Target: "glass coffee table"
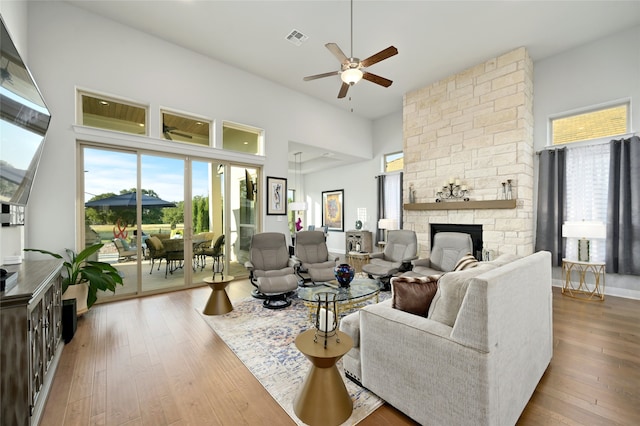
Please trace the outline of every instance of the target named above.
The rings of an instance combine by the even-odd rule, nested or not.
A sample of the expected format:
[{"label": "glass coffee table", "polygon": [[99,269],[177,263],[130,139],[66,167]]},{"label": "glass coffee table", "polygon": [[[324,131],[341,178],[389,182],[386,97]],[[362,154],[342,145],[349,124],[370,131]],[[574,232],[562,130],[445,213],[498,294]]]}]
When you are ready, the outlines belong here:
[{"label": "glass coffee table", "polygon": [[371,300],[375,299],[375,303],[378,303],[378,299],[381,288],[377,281],[373,279],[363,278],[355,278],[347,288],[339,287],[337,281],[332,281],[325,283],[318,283],[319,285],[312,287],[304,287],[298,288],[297,292],[298,298],[302,300],[305,305],[309,310],[310,319],[312,318],[317,306],[315,295],[322,292],[329,292],[337,294],[337,315],[343,316],[347,313],[364,305]]}]

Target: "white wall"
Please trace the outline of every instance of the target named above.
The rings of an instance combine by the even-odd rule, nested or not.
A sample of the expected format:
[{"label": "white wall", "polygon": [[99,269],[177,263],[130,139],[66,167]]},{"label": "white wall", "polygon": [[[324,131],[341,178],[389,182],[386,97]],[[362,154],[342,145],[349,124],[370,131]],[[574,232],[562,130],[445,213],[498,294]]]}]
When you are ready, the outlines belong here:
[{"label": "white wall", "polygon": [[[78,87],[132,99],[149,105],[151,137],[158,138],[160,116],[156,113],[161,106],[189,112],[216,120],[216,134],[220,136],[222,119],[265,128],[266,144],[264,175],[286,176],[288,141],[293,140],[310,145],[319,145],[365,158],[371,158],[372,125],[370,121],[208,58],[92,14],[63,2],[30,2],[28,10],[29,57],[28,63],[52,113],[52,122],[27,210],[26,245],[56,251],[75,246],[75,205],[84,200],[76,200],[76,134],[72,126],[75,121],[75,94]],[[288,233],[286,220],[263,215],[264,230]],[[159,142],[149,138],[149,147]]]},{"label": "white wall", "polygon": [[534,65],[534,148],[538,150],[543,149],[548,143],[548,121],[551,116],[578,109],[622,99],[631,99],[632,107],[632,131],[640,131],[640,25],[613,35],[545,59],[536,61]]},{"label": "white wall", "polygon": [[[640,25],[555,56],[535,62],[534,67],[534,146],[537,151],[548,145],[548,117],[570,111],[623,99],[631,99],[631,131],[640,132]],[[640,277],[624,275],[607,274],[605,292],[609,294],[640,299]],[[554,277],[560,278],[560,271],[554,271]]]},{"label": "white wall", "polygon": [[[310,173],[304,176],[304,185],[307,201],[313,201],[310,205],[310,209],[306,214],[306,223],[320,226],[322,222],[321,199],[323,191],[344,189],[344,226],[346,231],[355,229],[358,208],[366,208],[368,219],[363,228],[372,231],[375,245],[375,232],[377,217],[377,193],[375,176],[381,173],[384,155],[389,153],[402,151],[402,111],[399,111],[377,120],[373,123],[373,159],[354,164],[320,172]],[[344,232],[330,232],[326,242],[331,253],[345,253],[345,237]]]}]

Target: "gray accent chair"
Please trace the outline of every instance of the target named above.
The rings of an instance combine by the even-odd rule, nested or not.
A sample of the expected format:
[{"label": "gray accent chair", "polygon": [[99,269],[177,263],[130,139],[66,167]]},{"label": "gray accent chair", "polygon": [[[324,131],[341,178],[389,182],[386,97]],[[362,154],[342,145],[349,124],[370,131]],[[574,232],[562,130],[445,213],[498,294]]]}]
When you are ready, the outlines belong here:
[{"label": "gray accent chair", "polygon": [[451,232],[439,232],[435,234],[430,256],[429,258],[423,258],[412,261],[413,269],[402,274],[404,276],[409,276],[413,277],[435,275],[452,271],[455,267],[459,259],[468,254],[473,253],[473,245],[471,236],[467,233]]},{"label": "gray accent chair", "polygon": [[267,232],[253,235],[249,252],[250,260],[244,263],[250,274],[250,281],[256,288],[253,294],[255,297],[264,299],[263,306],[270,309],[278,309],[288,307],[291,303],[287,296],[297,289],[299,279],[295,272],[294,268],[296,261],[290,257],[285,235],[281,233]]},{"label": "gray accent chair", "polygon": [[376,278],[386,285],[390,277],[396,274],[406,267],[410,268],[411,261],[417,259],[417,238],[415,232],[410,230],[393,230],[388,232],[387,241],[383,252],[371,253],[369,263],[362,267],[363,272],[367,273],[372,278]]},{"label": "gray accent chair", "polygon": [[296,234],[295,243],[295,253],[294,258],[298,263],[296,270],[297,273],[303,281],[310,281],[314,283],[333,280],[335,278],[334,269],[339,258],[334,256],[330,256],[328,250],[326,243],[326,238],[324,232],[312,230],[314,231],[301,231]]}]

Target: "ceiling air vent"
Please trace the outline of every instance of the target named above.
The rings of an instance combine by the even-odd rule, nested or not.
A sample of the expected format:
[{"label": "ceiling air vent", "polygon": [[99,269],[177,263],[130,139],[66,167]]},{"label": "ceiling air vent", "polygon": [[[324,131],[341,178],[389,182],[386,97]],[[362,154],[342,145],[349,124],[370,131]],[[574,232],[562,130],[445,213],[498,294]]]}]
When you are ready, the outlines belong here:
[{"label": "ceiling air vent", "polygon": [[293,29],[287,36],[286,39],[296,46],[300,46],[300,45],[309,38],[305,35],[297,30]]}]

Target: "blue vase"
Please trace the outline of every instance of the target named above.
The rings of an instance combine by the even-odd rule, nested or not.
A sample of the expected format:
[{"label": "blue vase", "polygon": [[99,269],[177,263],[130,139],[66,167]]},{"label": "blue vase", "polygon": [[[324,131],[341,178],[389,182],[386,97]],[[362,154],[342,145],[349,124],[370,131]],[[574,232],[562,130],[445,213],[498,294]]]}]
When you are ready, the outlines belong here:
[{"label": "blue vase", "polygon": [[355,270],[351,265],[347,264],[338,264],[334,269],[334,273],[337,280],[341,287],[349,287],[350,283],[353,279],[355,275]]}]

